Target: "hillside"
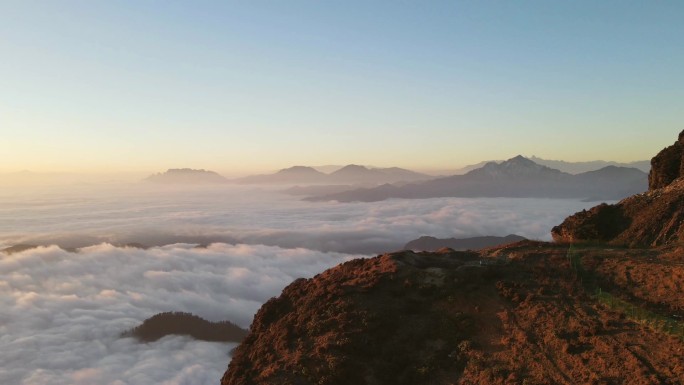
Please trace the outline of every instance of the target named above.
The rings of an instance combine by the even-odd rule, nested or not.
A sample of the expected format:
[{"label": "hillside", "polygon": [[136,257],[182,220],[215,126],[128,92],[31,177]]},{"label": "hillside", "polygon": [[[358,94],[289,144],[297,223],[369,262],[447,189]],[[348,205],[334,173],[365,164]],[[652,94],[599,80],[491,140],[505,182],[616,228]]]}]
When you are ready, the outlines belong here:
[{"label": "hillside", "polygon": [[[646,261],[643,251],[576,249],[570,252],[567,246],[527,242],[476,253],[445,251],[434,253],[402,252],[348,262],[307,280],[301,278],[288,286],[278,298],[270,299],[256,315],[250,333],[237,350],[221,383],[225,385],[250,384],[654,384],[681,384],[684,379],[684,325],[672,316],[672,309],[681,309],[684,287],[675,283],[684,276],[683,258],[649,253]],[[614,267],[618,260],[620,267],[629,264],[634,282]]]}]

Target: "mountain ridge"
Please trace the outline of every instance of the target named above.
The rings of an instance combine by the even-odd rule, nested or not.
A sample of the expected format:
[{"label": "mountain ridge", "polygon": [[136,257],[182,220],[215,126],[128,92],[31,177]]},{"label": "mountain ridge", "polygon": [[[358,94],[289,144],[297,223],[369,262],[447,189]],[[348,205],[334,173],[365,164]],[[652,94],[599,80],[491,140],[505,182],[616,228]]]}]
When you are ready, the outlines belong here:
[{"label": "mountain ridge", "polygon": [[329,173],[319,171],[312,167],[304,166],[295,166],[280,170],[275,173],[249,176],[232,180],[234,183],[245,184],[296,184],[306,183],[335,185],[346,184],[350,186],[357,185],[375,185],[393,182],[425,180],[433,178],[432,176],[397,167],[381,168],[370,168],[365,166],[353,164],[349,164]]},{"label": "mountain ridge", "polygon": [[164,172],[151,175],[143,180],[146,182],[165,184],[208,184],[227,183],[229,180],[213,171],[201,169],[180,168],[178,169],[169,169]]},{"label": "mountain ridge", "polygon": [[415,199],[445,197],[516,197],[594,199],[601,200],[616,200],[643,191],[647,188],[648,175],[636,169],[608,166],[599,170],[574,175],[543,166],[519,155],[501,163],[490,162],[463,175],[456,175],[434,179],[422,182],[415,182],[400,186],[388,187],[362,188],[324,195],[312,196],[304,199],[312,201],[369,202],[393,198]]}]

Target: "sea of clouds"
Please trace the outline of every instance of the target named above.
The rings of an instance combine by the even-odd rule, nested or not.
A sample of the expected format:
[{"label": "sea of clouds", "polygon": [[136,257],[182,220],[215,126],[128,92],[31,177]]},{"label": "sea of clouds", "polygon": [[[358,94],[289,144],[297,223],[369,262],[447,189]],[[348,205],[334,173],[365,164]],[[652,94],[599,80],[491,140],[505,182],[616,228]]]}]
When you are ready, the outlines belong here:
[{"label": "sea of clouds", "polygon": [[181,336],[169,336],[155,342],[141,343],[132,338],[121,338],[120,334],[156,313],[167,311],[186,311],[213,321],[230,320],[246,328],[259,307],[297,277],[310,277],[330,267],[355,257],[351,255],[265,246],[213,244],[206,248],[197,248],[192,245],[180,244],[148,249],[122,248],[102,244],[71,253],[54,246],[29,250],[0,258],[0,384],[141,384],[186,384],[190,385],[217,384],[229,361],[229,352],[236,344],[204,342]]},{"label": "sea of clouds", "polygon": [[27,191],[4,190],[0,192],[0,247],[23,243],[48,245],[57,244],[66,248],[81,247],[107,242],[114,244],[139,243],[150,247],[182,242],[204,244],[215,242],[259,244],[288,248],[301,247],[313,250],[373,254],[400,249],[408,242],[423,235],[439,237],[466,237],[488,235],[504,236],[513,233],[533,239],[550,240],[550,228],[559,223],[568,215],[597,203],[576,200],[491,198],[443,198],[408,200],[398,199],[368,203],[307,202],[291,196],[266,189],[220,185],[201,188],[178,188],[143,184],[102,188],[89,187]]},{"label": "sea of clouds", "polygon": [[[217,384],[230,359],[229,352],[235,344],[205,342],[174,335],[146,344],[119,335],[156,313],[168,311],[190,312],[212,321],[229,320],[247,328],[259,307],[297,277],[310,277],[345,260],[400,249],[407,242],[424,234],[439,237],[518,234],[535,239],[549,239],[549,229],[571,213],[596,204],[570,200],[441,198],[420,200],[392,200],[370,203],[305,202],[279,192],[250,187],[218,186],[200,188],[177,188],[141,185],[97,187],[87,186],[28,191],[7,189],[0,192],[0,247],[24,243],[81,247],[76,253],[52,245],[9,255],[0,255],[0,384]],[[147,249],[111,246],[131,242],[154,246]]]}]

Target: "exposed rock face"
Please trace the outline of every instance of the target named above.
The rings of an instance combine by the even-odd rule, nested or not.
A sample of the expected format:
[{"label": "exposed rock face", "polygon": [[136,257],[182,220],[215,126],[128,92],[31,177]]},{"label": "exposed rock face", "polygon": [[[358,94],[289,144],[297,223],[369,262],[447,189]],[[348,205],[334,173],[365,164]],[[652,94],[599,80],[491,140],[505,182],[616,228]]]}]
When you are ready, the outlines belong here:
[{"label": "exposed rock face", "polygon": [[[676,384],[684,382],[684,342],[678,338],[644,327],[597,303],[580,281],[566,256],[567,246],[526,241],[481,253],[489,257],[478,260],[478,254],[445,250],[439,253],[401,252],[342,264],[311,279],[300,279],[288,286],[279,297],[269,300],[256,315],[249,335],[237,349],[222,380],[221,385],[312,384],[368,384],[375,385],[444,384]],[[657,287],[658,283],[649,278],[650,265],[634,264],[646,281],[622,287],[623,276],[601,266],[608,261],[630,259],[629,251],[614,250],[615,255],[600,252],[582,257],[584,265],[596,272],[596,281],[610,283],[613,293],[630,295]],[[643,298],[646,304],[661,299],[674,309],[680,305],[684,292],[670,280],[666,285],[666,295]],[[669,276],[684,275],[684,267],[674,264],[661,264]],[[641,252],[636,260],[644,260]]]},{"label": "exposed rock face", "polygon": [[582,242],[586,241],[605,242],[615,245],[622,245],[634,247],[647,247],[674,244],[684,240],[684,177],[684,134],[683,130],[677,142],[661,151],[652,161],[652,169],[649,175],[649,191],[626,198],[614,205],[603,204],[586,211],[579,212],[569,217],[561,224],[551,229],[554,240],[561,242]]},{"label": "exposed rock face", "polygon": [[649,190],[652,190],[665,187],[679,177],[684,175],[684,130],[679,135],[677,142],[663,150],[651,160],[651,170],[649,174]]}]

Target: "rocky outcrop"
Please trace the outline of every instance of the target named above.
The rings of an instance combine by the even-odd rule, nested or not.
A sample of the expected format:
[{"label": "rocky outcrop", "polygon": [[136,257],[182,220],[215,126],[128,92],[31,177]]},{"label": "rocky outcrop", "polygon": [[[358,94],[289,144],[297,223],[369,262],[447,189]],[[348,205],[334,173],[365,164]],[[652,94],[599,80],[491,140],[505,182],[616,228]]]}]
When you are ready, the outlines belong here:
[{"label": "rocky outcrop", "polygon": [[[221,385],[264,385],[268,384],[329,385],[364,384],[374,385],[433,384],[642,384],[681,383],[684,379],[684,341],[643,326],[604,306],[595,303],[567,258],[567,246],[525,241],[478,254],[446,250],[436,253],[402,252],[347,262],[310,279],[299,279],[284,289],[281,295],[268,301],[255,316],[250,333],[236,350]],[[632,283],[622,289],[622,275],[595,276],[593,281],[610,280],[615,295],[624,290],[626,295],[657,287],[658,282],[647,277],[651,266],[635,265],[635,269],[643,269],[645,282],[637,287]],[[601,264],[624,251],[615,250],[584,256],[584,263],[595,271],[603,271]],[[666,284],[668,296],[645,297],[645,301],[669,299],[673,308],[679,305],[684,292],[670,280]],[[671,264],[663,266],[672,277],[684,272],[680,267]],[[620,254],[622,260],[631,256]],[[641,253],[635,260],[643,260]]]},{"label": "rocky outcrop", "polygon": [[561,224],[552,229],[553,239],[558,242],[598,242],[621,246],[638,247],[650,247],[677,244],[684,240],[684,177],[674,181],[664,188],[653,190],[627,198],[614,205],[603,204],[586,211],[579,212],[569,217]]},{"label": "rocky outcrop", "polygon": [[649,174],[649,190],[653,190],[667,186],[676,179],[684,175],[684,130],[679,135],[678,140],[672,145],[664,149],[651,160],[651,170]]},{"label": "rocky outcrop", "polygon": [[598,242],[631,247],[650,247],[681,243],[684,239],[684,177],[684,160],[683,156],[684,142],[684,133],[682,131],[677,142],[661,151],[652,161],[652,169],[649,175],[649,191],[626,198],[614,205],[603,204],[586,211],[579,212],[569,217],[561,224],[552,229],[552,236],[556,242]]}]

